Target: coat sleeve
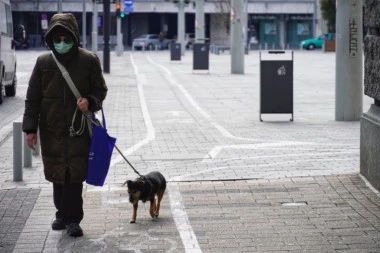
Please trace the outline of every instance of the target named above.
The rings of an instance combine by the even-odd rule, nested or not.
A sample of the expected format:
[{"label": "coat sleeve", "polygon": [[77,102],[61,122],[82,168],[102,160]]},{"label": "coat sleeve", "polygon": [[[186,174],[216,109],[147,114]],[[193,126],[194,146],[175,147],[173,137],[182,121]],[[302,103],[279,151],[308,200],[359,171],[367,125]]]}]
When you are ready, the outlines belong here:
[{"label": "coat sleeve", "polygon": [[101,64],[99,59],[96,54],[93,54],[94,57],[92,62],[91,73],[91,84],[90,93],[87,98],[89,101],[89,110],[93,112],[97,111],[101,109],[102,103],[105,98],[106,97],[108,88],[107,87],[102,73]]},{"label": "coat sleeve", "polygon": [[23,121],[22,126],[23,132],[30,133],[36,133],[38,128],[39,119],[41,104],[42,97],[41,76],[41,72],[39,66],[39,58],[37,61],[32,72],[31,78],[30,78],[27,91],[25,103],[25,109],[23,117]]}]

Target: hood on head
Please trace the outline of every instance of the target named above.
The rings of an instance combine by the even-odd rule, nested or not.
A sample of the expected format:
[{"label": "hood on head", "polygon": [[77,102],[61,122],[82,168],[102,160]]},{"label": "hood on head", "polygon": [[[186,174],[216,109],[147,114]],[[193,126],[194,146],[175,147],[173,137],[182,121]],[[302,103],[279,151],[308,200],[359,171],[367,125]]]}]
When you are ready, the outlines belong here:
[{"label": "hood on head", "polygon": [[51,19],[49,24],[48,29],[45,35],[45,40],[48,45],[50,49],[54,49],[53,41],[52,32],[55,28],[60,27],[67,30],[68,32],[72,34],[73,41],[75,46],[79,47],[79,30],[77,22],[73,14],[69,13],[58,13],[60,14],[55,14]]}]

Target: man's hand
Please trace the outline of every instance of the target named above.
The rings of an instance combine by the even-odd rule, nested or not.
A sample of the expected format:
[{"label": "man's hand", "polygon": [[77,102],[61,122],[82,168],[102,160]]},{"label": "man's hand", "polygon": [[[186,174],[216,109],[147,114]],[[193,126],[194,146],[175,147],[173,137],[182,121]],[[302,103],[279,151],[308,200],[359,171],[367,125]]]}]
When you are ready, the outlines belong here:
[{"label": "man's hand", "polygon": [[88,110],[88,106],[89,104],[87,99],[82,97],[78,99],[77,102],[78,108],[83,112],[87,112]]},{"label": "man's hand", "polygon": [[27,135],[27,144],[31,149],[35,150],[35,146],[37,142],[37,134],[33,133],[31,133]]}]

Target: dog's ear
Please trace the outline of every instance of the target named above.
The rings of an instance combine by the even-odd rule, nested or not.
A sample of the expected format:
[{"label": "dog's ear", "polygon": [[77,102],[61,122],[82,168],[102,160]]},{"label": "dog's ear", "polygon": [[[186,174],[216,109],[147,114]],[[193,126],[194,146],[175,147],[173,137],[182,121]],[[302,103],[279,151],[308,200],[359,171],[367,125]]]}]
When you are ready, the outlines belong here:
[{"label": "dog's ear", "polygon": [[122,186],[126,185],[126,183],[128,187],[129,186],[131,181],[132,180],[128,180],[124,182]]}]

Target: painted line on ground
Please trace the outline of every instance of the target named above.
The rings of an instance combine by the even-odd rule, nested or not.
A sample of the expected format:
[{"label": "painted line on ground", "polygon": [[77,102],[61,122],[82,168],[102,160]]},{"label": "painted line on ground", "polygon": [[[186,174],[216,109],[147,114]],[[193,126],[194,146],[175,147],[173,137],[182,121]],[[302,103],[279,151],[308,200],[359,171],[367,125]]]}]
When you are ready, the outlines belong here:
[{"label": "painted line on ground", "polygon": [[177,183],[169,183],[168,186],[168,193],[170,200],[171,211],[178,231],[179,232],[186,252],[191,253],[203,253],[199,246],[196,236],[189,221],[183,202],[179,187]]},{"label": "painted line on ground", "polygon": [[249,149],[253,147],[262,146],[266,146],[270,147],[275,146],[298,145],[326,145],[322,143],[308,142],[300,142],[284,141],[280,142],[272,141],[268,141],[260,139],[255,139],[239,137],[235,136],[226,129],[226,128],[215,122],[209,114],[199,106],[195,100],[187,90],[180,84],[177,81],[174,77],[171,71],[163,65],[156,62],[149,56],[146,56],[149,62],[163,70],[165,78],[173,85],[177,87],[183,94],[187,98],[189,103],[207,120],[209,121],[211,125],[215,127],[224,137],[236,140],[244,141],[248,141],[261,142],[254,144],[247,144],[249,143],[234,145],[224,145],[216,146],[210,150],[204,158],[203,162],[214,158],[224,149],[229,149],[227,148],[236,149]]},{"label": "painted line on ground", "polygon": [[[127,149],[122,153],[126,156],[127,156],[133,153],[143,146],[144,145],[155,139],[155,131],[148,109],[145,98],[144,91],[142,85],[147,83],[147,79],[142,76],[139,71],[138,67],[134,61],[134,59],[132,55],[130,55],[131,62],[137,81],[137,85],[139,97],[140,102],[144,120],[147,129],[147,133],[145,138]],[[111,160],[111,165],[109,166],[113,166],[118,163],[122,161],[124,159],[119,155],[115,157],[117,158]]]},{"label": "painted line on ground", "polygon": [[237,140],[250,141],[261,141],[263,140],[239,137],[235,136],[232,134],[225,128],[216,122],[212,120],[212,118],[206,111],[202,109],[187,90],[180,84],[177,81],[173,76],[172,72],[169,69],[162,65],[154,61],[150,56],[146,56],[149,62],[161,69],[163,70],[165,78],[173,85],[175,85],[183,94],[187,99],[188,101],[198,112],[201,115],[213,125],[224,137],[233,139]]},{"label": "painted line on ground", "polygon": [[[225,169],[230,170],[235,168],[244,169],[250,169],[270,167],[273,168],[280,165],[289,165],[293,164],[293,165],[301,162],[303,163],[307,162],[336,161],[344,161],[357,160],[357,156],[352,158],[333,158],[311,159],[305,159],[291,160],[280,162],[267,162],[264,164],[257,164],[250,166],[234,165],[217,167],[211,168],[204,170],[186,174],[183,174],[183,175],[170,178],[170,181],[175,182],[185,181],[189,181],[192,180],[192,177],[203,174],[207,173],[211,173]],[[269,178],[267,177],[259,176],[263,174],[263,172],[259,172],[258,171],[256,179]],[[282,171],[279,169],[275,169],[273,171]],[[324,171],[328,169],[320,169],[320,171]],[[271,171],[265,171],[265,173],[270,173]],[[278,176],[277,174],[275,178],[279,177]]]},{"label": "painted line on ground", "polygon": [[[259,149],[272,148],[277,147],[275,148],[283,147],[296,146],[297,148],[295,149],[299,150],[299,147],[303,146],[304,147],[312,147],[315,149],[316,146],[338,146],[334,144],[326,144],[310,142],[305,142],[283,141],[279,141],[277,142],[262,143],[248,144],[224,145],[222,145],[214,146],[203,159],[202,162],[206,162],[217,157],[220,152],[225,149]],[[333,149],[335,154],[337,149]],[[326,149],[324,149],[324,152],[329,151]],[[292,154],[290,154],[286,156],[290,156]],[[331,154],[329,153],[324,153],[327,154]]]},{"label": "painted line on ground", "polygon": [[[179,233],[186,252],[197,253],[202,253],[195,235],[193,231],[187,216],[180,192],[179,187],[175,185],[168,184],[168,192],[172,214],[178,231]],[[147,83],[147,78],[141,75],[132,55],[131,53],[130,57],[132,66],[133,66],[135,75],[137,79],[137,85],[142,111],[147,130],[147,134],[145,138],[123,152],[124,155],[129,155],[136,151],[144,145],[155,139],[155,131],[149,112],[144,94],[143,85]],[[123,158],[119,155],[116,159],[111,161],[111,166],[112,166],[122,161]]]}]

